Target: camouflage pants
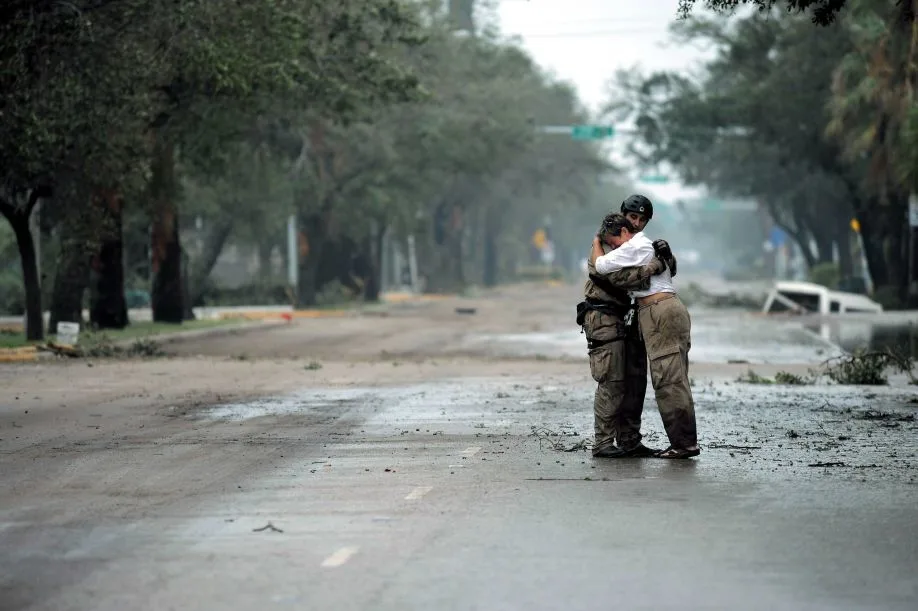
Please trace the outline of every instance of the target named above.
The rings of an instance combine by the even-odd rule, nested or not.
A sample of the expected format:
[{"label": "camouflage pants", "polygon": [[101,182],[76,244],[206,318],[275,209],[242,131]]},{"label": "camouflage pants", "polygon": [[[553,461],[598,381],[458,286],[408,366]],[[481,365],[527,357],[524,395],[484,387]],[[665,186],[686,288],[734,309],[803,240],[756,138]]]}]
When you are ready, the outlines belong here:
[{"label": "camouflage pants", "polygon": [[604,449],[616,444],[620,447],[628,447],[641,441],[640,425],[646,388],[647,364],[645,348],[635,324],[626,329],[621,318],[593,311],[586,316],[585,332],[590,339],[609,342],[589,351],[591,374],[597,385],[594,397],[594,452]]},{"label": "camouflage pants", "polygon": [[678,297],[674,296],[639,308],[638,313],[640,329],[650,362],[651,379],[662,421],[671,445],[675,448],[686,448],[697,444],[697,433],[693,399],[688,376],[691,322],[687,309]]}]

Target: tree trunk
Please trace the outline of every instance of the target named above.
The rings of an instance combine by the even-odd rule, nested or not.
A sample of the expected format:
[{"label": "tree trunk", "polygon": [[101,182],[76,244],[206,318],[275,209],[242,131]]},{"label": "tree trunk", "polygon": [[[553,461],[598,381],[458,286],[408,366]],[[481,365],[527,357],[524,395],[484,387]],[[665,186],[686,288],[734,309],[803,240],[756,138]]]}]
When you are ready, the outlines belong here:
[{"label": "tree trunk", "polygon": [[259,272],[260,276],[263,281],[270,279],[274,277],[274,271],[271,264],[272,255],[275,244],[271,241],[266,240],[258,243],[258,250]]},{"label": "tree trunk", "polygon": [[151,191],[153,210],[151,240],[153,282],[151,300],[154,321],[179,324],[184,320],[184,310],[182,268],[182,255],[179,237],[179,221],[175,199],[177,190],[176,186],[174,152],[174,144],[160,140],[156,143],[152,166]]},{"label": "tree trunk", "polygon": [[[190,286],[187,292],[190,296],[189,303],[191,307],[198,305],[204,292],[209,277],[224,248],[226,242],[233,230],[235,221],[232,217],[218,222],[213,230],[207,234],[202,252],[198,260],[199,264],[193,268],[188,265],[188,270],[191,275]],[[264,269],[260,277],[265,278]]]},{"label": "tree trunk", "polygon": [[835,242],[837,246],[839,255],[839,272],[842,279],[849,278],[854,275],[854,264],[852,247],[851,232],[848,222],[841,222],[836,232]]},{"label": "tree trunk", "polygon": [[18,212],[8,215],[4,206],[4,213],[12,228],[16,237],[23,277],[26,303],[26,339],[33,341],[43,340],[44,332],[41,291],[34,240],[29,225],[29,216]]},{"label": "tree trunk", "polygon": [[102,329],[122,329],[129,324],[124,288],[122,200],[115,192],[107,192],[94,199],[93,204],[99,206],[103,221],[103,232],[100,248],[93,261],[94,276],[91,289],[91,298],[90,319],[93,326]]},{"label": "tree trunk", "polygon": [[794,215],[794,226],[782,219],[783,215],[779,214],[778,206],[773,202],[769,201],[765,201],[765,206],[773,223],[790,236],[798,245],[809,270],[816,264],[816,257],[810,247],[809,232],[803,223],[799,213]]},{"label": "tree trunk", "polygon": [[82,311],[84,293],[89,284],[90,276],[90,261],[91,255],[86,252],[86,246],[77,239],[62,240],[58,266],[53,289],[50,310],[49,332],[55,333],[58,322],[74,322],[83,325]]},{"label": "tree trunk", "polygon": [[326,224],[321,216],[313,214],[299,220],[298,276],[297,307],[314,307],[317,301],[319,267],[326,240]]},{"label": "tree trunk", "polygon": [[486,223],[484,228],[483,245],[483,284],[487,287],[493,287],[497,285],[498,279],[498,266],[499,258],[497,242],[499,229],[490,218]]},{"label": "tree trunk", "polygon": [[188,254],[183,249],[182,254],[182,269],[181,273],[183,302],[182,303],[183,321],[195,320],[196,316],[193,310],[193,305],[190,298],[191,293],[190,288],[190,263]]},{"label": "tree trunk", "polygon": [[885,238],[877,229],[872,218],[868,215],[864,215],[861,220],[859,219],[864,250],[864,254],[872,281],[875,287],[888,286],[890,282],[889,271],[884,253],[884,242]]},{"label": "tree trunk", "polygon": [[382,256],[386,231],[384,225],[380,224],[381,228],[376,231],[372,241],[372,246],[367,258],[367,268],[364,279],[364,300],[368,302],[375,302],[379,301],[381,292]]}]

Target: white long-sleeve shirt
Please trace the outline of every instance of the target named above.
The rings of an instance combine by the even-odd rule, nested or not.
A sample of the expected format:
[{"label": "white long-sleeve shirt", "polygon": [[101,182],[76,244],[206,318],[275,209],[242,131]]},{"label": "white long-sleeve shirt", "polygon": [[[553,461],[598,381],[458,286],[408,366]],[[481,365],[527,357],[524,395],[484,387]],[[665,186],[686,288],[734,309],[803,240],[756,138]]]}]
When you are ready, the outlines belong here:
[{"label": "white long-sleeve shirt", "polygon": [[[597,258],[594,265],[597,273],[604,275],[629,267],[648,265],[655,255],[652,241],[642,232],[638,232],[629,240],[617,248]],[[644,291],[632,291],[628,293],[634,298],[639,298],[663,292],[676,293],[668,266],[663,272],[657,275],[651,276],[649,289]]]}]

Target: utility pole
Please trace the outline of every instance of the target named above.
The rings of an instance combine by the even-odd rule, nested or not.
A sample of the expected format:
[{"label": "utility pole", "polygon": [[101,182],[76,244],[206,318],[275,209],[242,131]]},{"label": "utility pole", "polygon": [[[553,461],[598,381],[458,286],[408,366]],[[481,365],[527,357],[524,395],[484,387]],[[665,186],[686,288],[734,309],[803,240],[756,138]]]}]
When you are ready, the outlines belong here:
[{"label": "utility pole", "polygon": [[297,232],[297,216],[295,214],[288,216],[287,223],[287,282],[296,295],[298,287],[298,266],[299,262]]}]

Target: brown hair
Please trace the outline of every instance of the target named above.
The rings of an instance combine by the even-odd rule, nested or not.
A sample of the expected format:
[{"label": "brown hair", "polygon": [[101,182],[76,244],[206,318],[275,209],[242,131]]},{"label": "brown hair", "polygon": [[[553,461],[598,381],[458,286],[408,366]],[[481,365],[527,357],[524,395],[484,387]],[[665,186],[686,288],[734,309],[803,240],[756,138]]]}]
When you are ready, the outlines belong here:
[{"label": "brown hair", "polygon": [[636,233],[636,229],[630,221],[622,214],[618,212],[613,212],[606,215],[603,219],[601,229],[601,234],[608,234],[614,236],[620,236],[622,228],[626,229],[632,234]]}]

